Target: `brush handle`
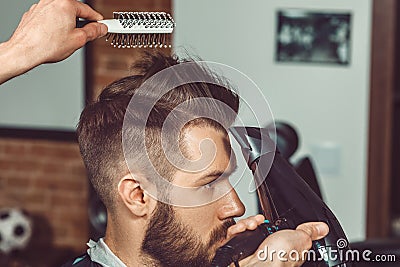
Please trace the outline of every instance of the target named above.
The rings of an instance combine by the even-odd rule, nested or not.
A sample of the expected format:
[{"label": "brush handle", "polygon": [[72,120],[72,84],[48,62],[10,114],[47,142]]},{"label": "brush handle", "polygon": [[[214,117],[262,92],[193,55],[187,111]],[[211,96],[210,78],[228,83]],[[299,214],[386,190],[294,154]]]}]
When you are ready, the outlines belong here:
[{"label": "brush handle", "polygon": [[76,22],[76,27],[78,28],[82,28],[88,24],[94,22],[98,22],[94,20],[81,20],[77,19]]}]

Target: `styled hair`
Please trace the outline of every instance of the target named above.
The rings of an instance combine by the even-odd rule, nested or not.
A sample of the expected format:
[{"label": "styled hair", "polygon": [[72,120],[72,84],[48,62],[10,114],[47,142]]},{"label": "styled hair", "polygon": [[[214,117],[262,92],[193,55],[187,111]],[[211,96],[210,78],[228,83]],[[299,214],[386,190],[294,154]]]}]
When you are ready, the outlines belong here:
[{"label": "styled hair", "polygon": [[[145,125],[145,140],[146,152],[158,173],[169,180],[176,170],[169,162],[161,148],[161,130],[166,131],[167,144],[174,144],[177,140],[181,147],[172,146],[167,148],[171,153],[178,153],[184,146],[181,141],[184,129],[179,129],[178,136],[171,131],[163,129],[166,118],[174,111],[172,128],[179,125],[180,121],[187,122],[184,128],[195,126],[208,126],[223,131],[235,120],[239,105],[239,98],[226,81],[205,68],[197,64],[195,60],[189,59],[180,60],[175,56],[167,56],[159,53],[153,54],[146,53],[143,58],[132,67],[136,75],[125,77],[110,84],[103,90],[96,101],[87,105],[81,114],[77,130],[78,140],[81,153],[90,180],[97,194],[109,210],[114,209],[117,192],[117,184],[122,177],[129,173],[122,147],[122,132],[125,114],[132,97],[142,85],[157,73],[177,64],[192,63],[190,69],[171,75],[165,75],[153,81],[151,88],[140,95],[145,102],[154,103],[150,112],[147,117],[139,107],[129,106],[130,125],[128,129],[129,133],[130,161],[133,161],[137,172],[146,175],[151,175],[146,170],[146,162],[142,159],[145,158],[134,150],[138,143],[143,141],[143,135],[139,126]],[[216,83],[196,82],[183,84],[160,95],[169,83],[169,79],[185,79],[195,76],[204,77],[205,74]],[[194,101],[199,98],[205,98],[214,100],[227,106],[233,111],[233,115],[220,109],[220,105],[216,105],[212,102]],[[212,119],[195,115],[205,109],[214,114]]]}]

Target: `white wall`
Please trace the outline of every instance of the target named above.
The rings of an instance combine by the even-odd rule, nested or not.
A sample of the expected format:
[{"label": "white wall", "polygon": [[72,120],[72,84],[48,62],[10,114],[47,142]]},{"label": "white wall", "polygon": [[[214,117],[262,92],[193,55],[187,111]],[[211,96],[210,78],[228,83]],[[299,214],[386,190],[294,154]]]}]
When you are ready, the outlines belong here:
[{"label": "white wall", "polygon": [[[0,86],[0,127],[13,127],[66,130],[74,130],[78,121],[80,113],[84,105],[84,88],[83,73],[84,69],[83,60],[83,52],[81,50],[76,52],[73,56],[62,62],[55,64],[47,65],[43,65],[27,73]],[[7,41],[17,26],[22,15],[32,4],[37,2],[37,0],[27,0],[25,1],[4,1],[0,2],[0,23],[1,27],[0,36],[0,42]]]},{"label": "white wall", "polygon": [[[256,0],[250,1],[228,0],[173,0],[174,18],[177,24],[174,39],[178,52],[182,47],[198,55],[203,59],[227,64],[240,70],[252,78],[262,90],[269,102],[276,119],[289,121],[299,129],[302,143],[297,157],[309,153],[317,160],[316,166],[319,170],[319,178],[325,200],[337,216],[349,237],[353,241],[365,238],[366,222],[366,173],[369,81],[371,0],[342,0],[332,1],[308,0],[301,1],[289,0]],[[291,8],[301,8],[328,11],[344,10],[352,12],[351,51],[351,64],[345,67],[332,65],[288,64],[274,63],[276,21],[275,14],[277,8]],[[338,161],[337,169],[332,173],[324,172],[322,158],[329,161],[330,157]],[[250,213],[255,212],[254,201],[245,196],[250,207]],[[240,195],[247,195],[246,186],[244,191]],[[325,157],[317,157],[325,152]]]}]

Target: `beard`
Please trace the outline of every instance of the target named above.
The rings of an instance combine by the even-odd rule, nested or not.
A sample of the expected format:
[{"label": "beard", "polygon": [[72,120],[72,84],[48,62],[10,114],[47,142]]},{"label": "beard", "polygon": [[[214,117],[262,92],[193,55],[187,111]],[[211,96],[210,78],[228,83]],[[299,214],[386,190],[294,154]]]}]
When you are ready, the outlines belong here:
[{"label": "beard", "polygon": [[173,208],[169,205],[159,202],[157,206],[146,230],[145,236],[141,248],[142,252],[151,259],[156,266],[171,267],[189,266],[198,267],[210,266],[213,257],[215,253],[212,249],[216,243],[226,238],[227,229],[235,223],[233,219],[228,219],[220,226],[214,229],[210,234],[208,243],[204,244],[199,236],[194,231],[183,224],[175,215]]}]

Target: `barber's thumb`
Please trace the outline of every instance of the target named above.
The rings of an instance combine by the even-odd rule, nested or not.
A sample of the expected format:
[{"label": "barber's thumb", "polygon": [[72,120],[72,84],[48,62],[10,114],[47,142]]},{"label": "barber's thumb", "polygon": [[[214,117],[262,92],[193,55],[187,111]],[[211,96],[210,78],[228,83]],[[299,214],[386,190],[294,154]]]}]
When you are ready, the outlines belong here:
[{"label": "barber's thumb", "polygon": [[300,225],[295,229],[297,230],[301,230],[308,234],[311,238],[313,240],[318,240],[324,237],[328,234],[329,230],[329,228],[327,224],[323,222],[307,222],[309,223],[304,223]]},{"label": "barber's thumb", "polygon": [[81,30],[85,32],[86,38],[87,40],[85,41],[92,41],[103,36],[107,34],[107,26],[101,23],[100,23],[93,22],[86,25],[82,28],[76,30]]}]

